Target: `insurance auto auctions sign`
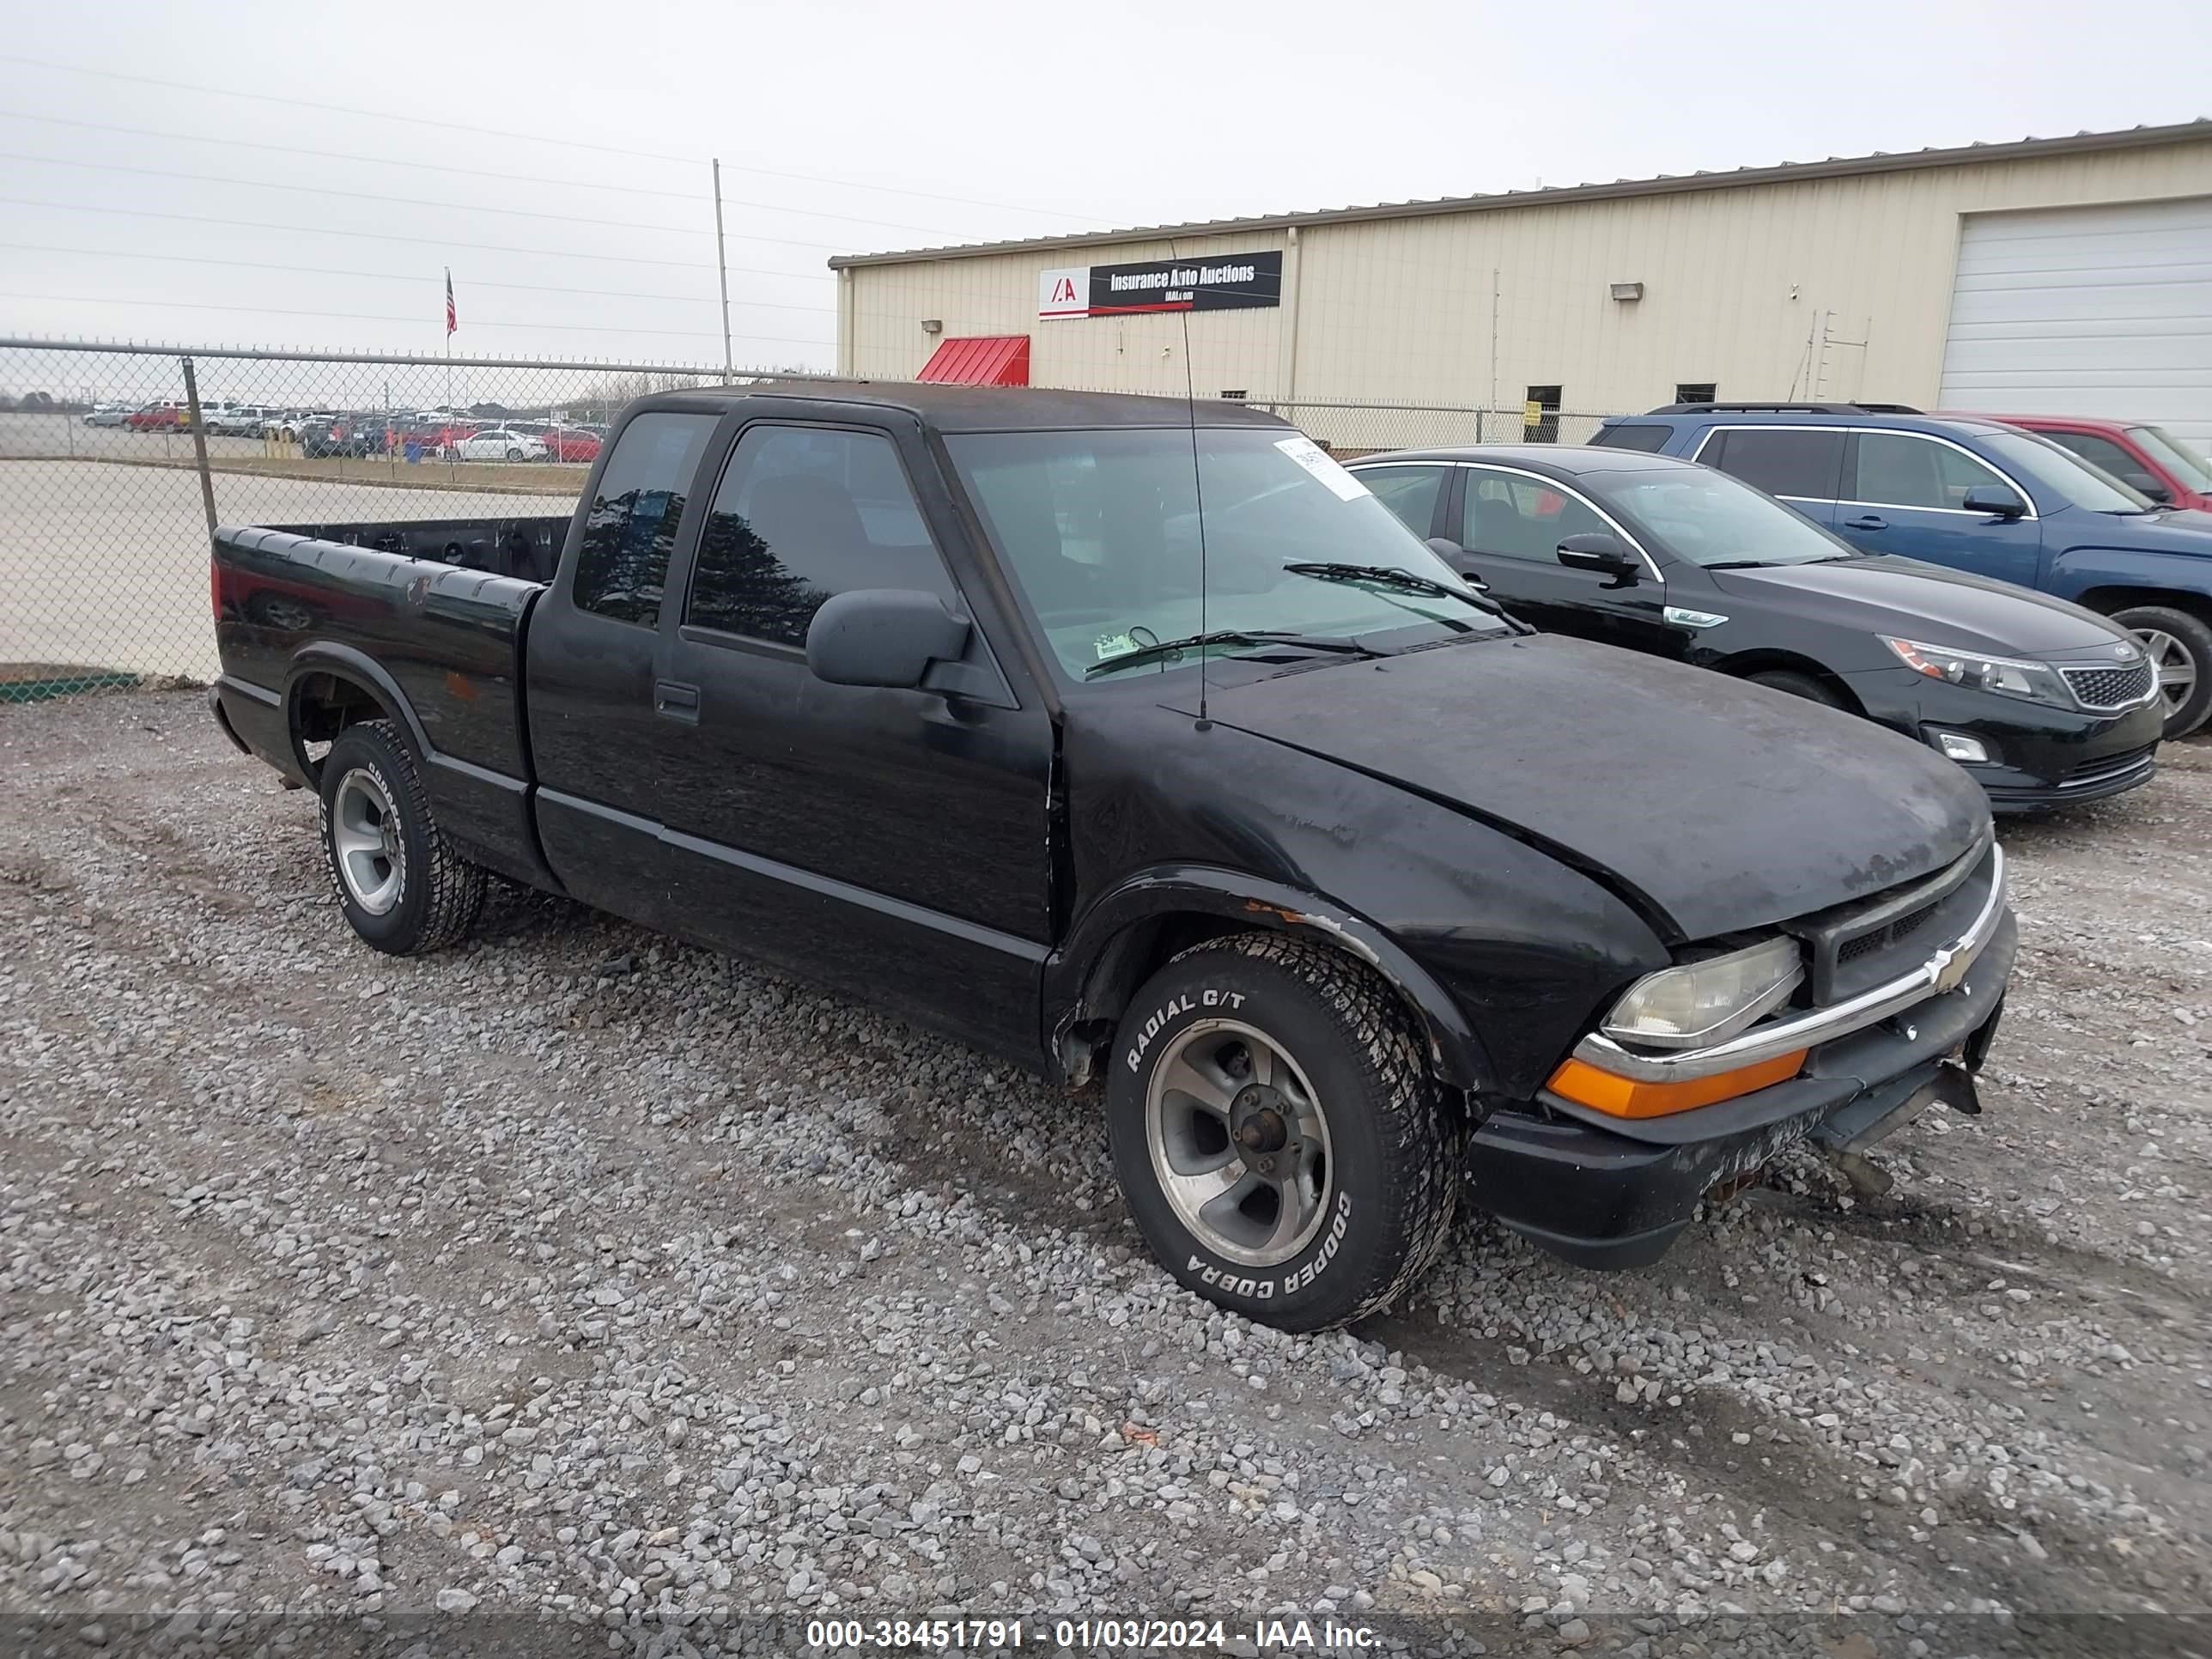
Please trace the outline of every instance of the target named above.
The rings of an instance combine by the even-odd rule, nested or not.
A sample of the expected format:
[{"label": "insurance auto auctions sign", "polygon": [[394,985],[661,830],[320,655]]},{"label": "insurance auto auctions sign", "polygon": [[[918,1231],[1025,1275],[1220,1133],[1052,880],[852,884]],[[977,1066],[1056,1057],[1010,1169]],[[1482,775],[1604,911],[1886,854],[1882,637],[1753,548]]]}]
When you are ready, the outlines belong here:
[{"label": "insurance auto auctions sign", "polygon": [[1152,313],[1277,307],[1280,300],[1282,255],[1279,250],[1225,256],[1048,270],[1039,273],[1039,319],[1052,319]]}]

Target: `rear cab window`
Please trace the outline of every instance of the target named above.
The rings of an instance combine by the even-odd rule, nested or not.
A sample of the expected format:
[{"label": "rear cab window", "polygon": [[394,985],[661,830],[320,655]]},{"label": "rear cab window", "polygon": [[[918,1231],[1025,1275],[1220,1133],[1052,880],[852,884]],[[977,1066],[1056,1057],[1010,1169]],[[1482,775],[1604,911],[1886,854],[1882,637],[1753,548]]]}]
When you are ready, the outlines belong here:
[{"label": "rear cab window", "polygon": [[668,565],[689,492],[717,420],[713,415],[659,411],[640,414],[625,425],[598,483],[584,525],[571,597],[576,608],[650,629],[657,626]]}]

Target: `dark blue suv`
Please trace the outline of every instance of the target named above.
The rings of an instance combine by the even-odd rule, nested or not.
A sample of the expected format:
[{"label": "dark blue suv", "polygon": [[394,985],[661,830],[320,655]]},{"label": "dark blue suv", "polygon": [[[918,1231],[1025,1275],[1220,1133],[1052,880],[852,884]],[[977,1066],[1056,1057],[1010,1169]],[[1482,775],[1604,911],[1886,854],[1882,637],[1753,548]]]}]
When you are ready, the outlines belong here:
[{"label": "dark blue suv", "polygon": [[1866,552],[1904,556],[2049,592],[2106,615],[2138,636],[2159,669],[2170,740],[2197,727],[2212,710],[2212,513],[2164,508],[2045,438],[1989,419],[1934,417],[1894,404],[1684,404],[1607,422],[1593,442],[1697,460],[1755,484]]}]

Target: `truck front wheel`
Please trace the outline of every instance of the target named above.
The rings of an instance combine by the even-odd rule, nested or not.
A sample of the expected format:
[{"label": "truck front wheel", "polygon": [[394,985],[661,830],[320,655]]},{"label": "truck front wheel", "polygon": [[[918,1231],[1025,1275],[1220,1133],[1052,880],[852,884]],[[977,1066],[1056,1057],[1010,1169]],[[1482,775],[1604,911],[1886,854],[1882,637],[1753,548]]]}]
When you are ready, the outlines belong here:
[{"label": "truck front wheel", "polygon": [[486,871],[459,858],[438,829],[413,762],[392,723],[380,720],[349,726],[334,740],[321,765],[321,830],[334,887],[348,923],[365,942],[392,955],[409,955],[440,949],[464,937],[481,914],[487,890]]},{"label": "truck front wheel", "polygon": [[1424,1273],[1446,1239],[1460,1182],[1457,1135],[1406,1013],[1387,987],[1361,964],[1323,945],[1267,933],[1212,939],[1174,957],[1139,992],[1118,1031],[1108,1085],[1109,1133],[1120,1182],[1136,1222],[1155,1255],[1181,1284],[1224,1307],[1290,1331],[1312,1331],[1357,1319],[1389,1305]]}]

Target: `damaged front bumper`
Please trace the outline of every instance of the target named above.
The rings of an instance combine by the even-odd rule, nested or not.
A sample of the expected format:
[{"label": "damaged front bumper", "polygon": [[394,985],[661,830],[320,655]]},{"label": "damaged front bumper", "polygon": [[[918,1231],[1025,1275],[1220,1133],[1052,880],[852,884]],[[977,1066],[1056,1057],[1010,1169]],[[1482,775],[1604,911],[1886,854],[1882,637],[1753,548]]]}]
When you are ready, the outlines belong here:
[{"label": "damaged front bumper", "polygon": [[1732,1099],[1669,1115],[1632,1121],[1610,1117],[1544,1091],[1530,1108],[1493,1112],[1472,1137],[1468,1171],[1475,1201],[1524,1237],[1577,1265],[1604,1268],[1640,1267],[1663,1255],[1709,1189],[1750,1174],[1781,1152],[1806,1142],[1845,1158],[1853,1158],[1933,1103],[1978,1112],[1973,1081],[1993,1038],[2017,946],[2017,923],[1999,900],[1962,972],[1941,974],[1955,988],[1927,994],[1867,1025],[1813,1048],[1799,1076]]}]

